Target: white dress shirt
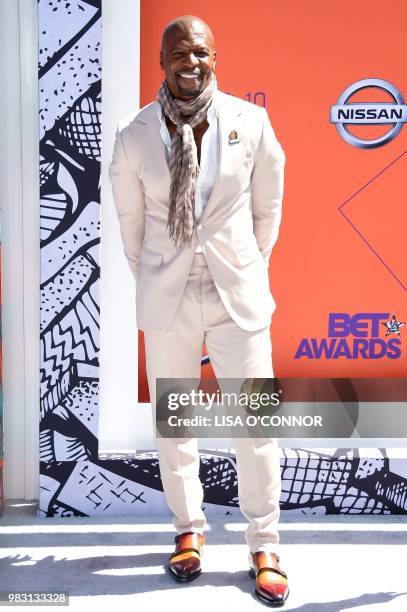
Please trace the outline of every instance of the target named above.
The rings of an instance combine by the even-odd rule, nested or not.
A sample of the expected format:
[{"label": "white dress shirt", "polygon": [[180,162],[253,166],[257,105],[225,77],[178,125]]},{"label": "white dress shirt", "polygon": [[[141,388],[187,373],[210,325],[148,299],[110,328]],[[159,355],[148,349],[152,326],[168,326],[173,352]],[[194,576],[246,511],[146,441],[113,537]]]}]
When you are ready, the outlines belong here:
[{"label": "white dress shirt", "polygon": [[[198,176],[196,185],[195,206],[195,213],[197,221],[201,216],[204,208],[209,199],[218,171],[220,154],[219,151],[219,120],[215,96],[208,110],[207,119],[209,126],[203,135],[201,143],[200,170]],[[162,139],[166,146],[167,163],[169,158],[169,153],[171,149],[171,138],[160,106],[158,112],[158,116],[161,125],[160,132]],[[198,244],[195,252],[203,252],[202,246]]]}]

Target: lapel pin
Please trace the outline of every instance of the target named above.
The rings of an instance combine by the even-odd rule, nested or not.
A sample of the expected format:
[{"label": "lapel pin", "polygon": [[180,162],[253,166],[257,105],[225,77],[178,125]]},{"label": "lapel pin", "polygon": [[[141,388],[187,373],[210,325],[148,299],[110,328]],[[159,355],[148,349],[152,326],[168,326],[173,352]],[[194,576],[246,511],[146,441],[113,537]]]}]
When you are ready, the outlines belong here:
[{"label": "lapel pin", "polygon": [[228,141],[230,145],[232,144],[239,143],[240,141],[240,139],[236,130],[232,130],[229,134]]}]

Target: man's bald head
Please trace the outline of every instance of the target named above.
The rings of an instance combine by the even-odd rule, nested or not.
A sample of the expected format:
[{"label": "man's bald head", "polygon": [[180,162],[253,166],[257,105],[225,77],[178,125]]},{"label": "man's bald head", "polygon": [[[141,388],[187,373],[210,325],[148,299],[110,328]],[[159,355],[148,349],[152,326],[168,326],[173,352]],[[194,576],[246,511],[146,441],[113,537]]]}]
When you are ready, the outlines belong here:
[{"label": "man's bald head", "polygon": [[168,23],[163,32],[161,46],[161,51],[164,51],[168,36],[171,36],[174,31],[179,30],[186,32],[191,28],[196,32],[200,32],[206,35],[208,41],[214,50],[215,48],[214,37],[211,29],[208,24],[198,17],[191,15],[184,15],[179,17],[178,17]]},{"label": "man's bald head", "polygon": [[174,97],[185,99],[190,99],[196,97],[207,87],[212,78],[216,62],[216,53],[213,34],[209,26],[201,19],[192,15],[183,15],[169,22],[163,32],[160,55],[160,66],[164,71],[167,85]]}]

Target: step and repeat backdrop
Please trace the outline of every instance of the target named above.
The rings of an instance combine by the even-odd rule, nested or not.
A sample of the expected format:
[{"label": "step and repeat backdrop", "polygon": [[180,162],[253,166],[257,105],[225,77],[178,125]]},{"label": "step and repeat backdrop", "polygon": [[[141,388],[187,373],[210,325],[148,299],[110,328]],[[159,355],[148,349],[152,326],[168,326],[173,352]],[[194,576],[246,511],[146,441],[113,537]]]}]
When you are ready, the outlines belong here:
[{"label": "step and repeat backdrop", "polygon": [[[383,28],[380,1],[366,2],[312,0],[211,2],[204,4],[186,0],[141,0],[141,106],[155,99],[163,76],[158,60],[162,30],[176,15],[194,14],[206,21],[213,31],[217,53],[216,72],[219,89],[266,108],[278,139],[286,154],[285,192],[280,233],[270,261],[270,286],[277,305],[272,322],[273,362],[276,375],[290,377],[401,377],[407,374],[407,318],[407,264],[403,255],[404,229],[407,223],[404,178],[407,171],[407,128],[402,129],[407,117],[404,99],[407,94],[407,80],[403,67],[403,36],[407,7],[401,0],[391,4],[388,27]],[[148,400],[144,360],[139,360],[140,396]],[[213,372],[203,350],[204,376],[213,377]],[[141,331],[139,349],[144,350]]]},{"label": "step and repeat backdrop", "polygon": [[[407,218],[404,196],[407,132],[403,127],[406,117],[407,80],[403,68],[403,25],[407,16],[407,7],[403,1],[392,2],[385,30],[379,1],[350,2],[233,0],[220,3],[170,0],[141,0],[140,41],[134,40],[134,53],[141,51],[141,106],[155,99],[163,75],[158,64],[162,28],[180,14],[196,14],[211,25],[217,46],[217,74],[219,89],[265,107],[287,158],[281,233],[270,262],[270,286],[277,304],[271,328],[275,372],[280,377],[402,377],[406,375],[407,272],[402,247]],[[116,456],[99,454],[98,426],[99,410],[100,151],[101,133],[101,18],[103,6],[99,0],[78,0],[74,3],[39,0],[39,58],[41,226],[41,294],[40,515],[49,516],[168,513],[161,484],[156,451]],[[387,448],[357,449],[350,448],[280,449],[283,489],[280,508],[285,512],[322,514],[361,513],[407,513],[407,466]],[[206,513],[239,514],[235,456],[233,452],[202,451],[200,472]],[[145,371],[143,333],[133,339],[139,343],[139,402],[149,402]],[[203,345],[202,354],[203,377],[214,375]]]}]

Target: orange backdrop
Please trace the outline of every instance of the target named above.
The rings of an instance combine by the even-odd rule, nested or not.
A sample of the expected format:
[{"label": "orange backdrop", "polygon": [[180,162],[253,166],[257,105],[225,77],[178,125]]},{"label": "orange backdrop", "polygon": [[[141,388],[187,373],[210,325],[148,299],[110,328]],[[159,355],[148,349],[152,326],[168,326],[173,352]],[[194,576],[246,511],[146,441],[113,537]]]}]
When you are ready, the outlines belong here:
[{"label": "orange backdrop", "polygon": [[[162,30],[169,21],[182,14],[194,14],[208,22],[214,33],[217,52],[216,70],[219,89],[246,99],[258,92],[265,93],[265,104],[277,136],[286,154],[286,172],[282,222],[279,238],[272,254],[270,268],[271,289],[277,304],[271,327],[275,375],[289,377],[315,376],[328,377],[389,377],[406,375],[406,346],[407,326],[400,329],[402,356],[398,359],[293,359],[302,338],[328,338],[328,313],[395,313],[398,320],[407,321],[407,270],[405,249],[407,221],[405,178],[407,174],[407,127],[392,141],[384,146],[368,150],[353,147],[343,141],[329,120],[330,109],[345,88],[362,78],[380,78],[391,82],[407,97],[407,76],[404,68],[407,3],[403,0],[395,0],[385,8],[380,0],[330,0],[250,0],[208,0],[204,3],[189,0],[141,0],[141,107],[154,99],[164,75],[159,66],[159,53]],[[139,331],[139,401],[148,401],[144,357],[143,334]],[[371,139],[388,130],[389,126],[353,126],[353,133]],[[389,101],[389,97],[375,90],[366,90],[351,101]],[[338,209],[347,200],[343,210],[354,228]],[[206,365],[203,372],[205,377],[213,373]],[[385,338],[385,325],[380,327],[380,338]],[[258,95],[255,103],[263,104],[263,95]]]}]

